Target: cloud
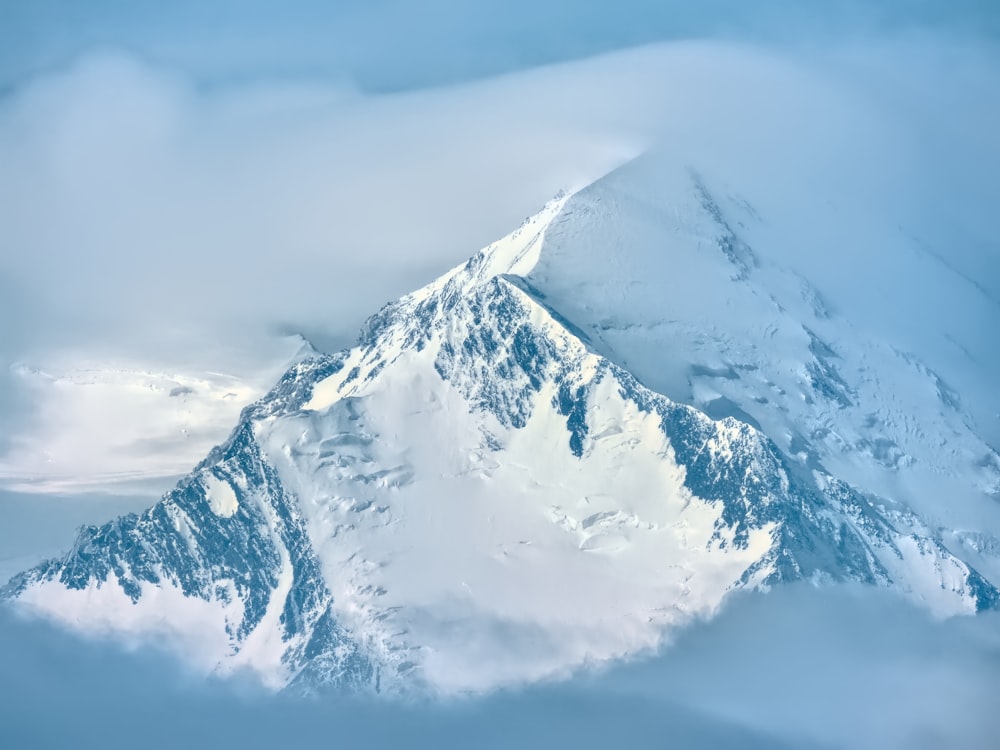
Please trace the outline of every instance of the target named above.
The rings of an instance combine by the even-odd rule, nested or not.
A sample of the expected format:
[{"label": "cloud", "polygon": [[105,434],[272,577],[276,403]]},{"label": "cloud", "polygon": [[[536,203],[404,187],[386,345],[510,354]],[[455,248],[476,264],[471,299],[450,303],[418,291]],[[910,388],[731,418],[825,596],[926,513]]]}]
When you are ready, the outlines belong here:
[{"label": "cloud", "polygon": [[[243,327],[299,318],[318,307],[335,330],[353,330],[368,311],[456,262],[507,229],[567,182],[594,177],[635,152],[648,119],[634,91],[615,92],[623,70],[574,104],[581,83],[570,73],[476,89],[410,96],[356,97],[335,87],[263,84],[204,94],[185,80],[122,55],[99,55],[30,85],[7,100],[0,116],[0,152],[8,166],[0,190],[5,201],[4,272],[51,320],[46,333],[76,339],[89,324],[102,332],[137,334],[135,318],[158,326],[147,334],[163,338],[205,320]],[[601,114],[606,110],[623,112],[617,123]],[[552,99],[565,84],[567,97]]]},{"label": "cloud", "polygon": [[683,747],[856,748],[991,747],[997,727],[993,701],[1000,683],[1000,629],[995,615],[936,621],[885,592],[800,586],[736,598],[715,621],[690,628],[659,656],[579,675],[574,680],[497,693],[485,697],[447,701],[348,698],[334,695],[312,700],[268,695],[240,682],[207,682],[181,671],[163,655],[145,649],[126,654],[105,642],[80,640],[50,627],[0,612],[0,655],[5,666],[0,679],[0,741],[9,746],[60,746],[70,741],[80,746],[127,747],[140,740],[147,748],[223,744],[261,749],[285,742],[291,734],[303,745],[319,741],[382,747],[404,743],[410,747],[553,747],[603,748],[608,746],[659,747],[666,741]]},{"label": "cloud", "polygon": [[[0,102],[0,200],[2,204],[0,277],[14,292],[1,302],[11,324],[0,345],[8,405],[1,413],[8,448],[34,420],[28,448],[36,458],[13,457],[24,466],[50,460],[34,447],[59,443],[57,425],[44,423],[49,412],[65,425],[73,413],[94,411],[96,389],[69,388],[75,370],[144,371],[205,381],[220,371],[250,382],[253,398],[277,376],[291,352],[277,338],[301,332],[323,348],[335,350],[351,344],[363,320],[387,301],[425,283],[513,227],[563,186],[595,177],[638,151],[649,128],[648,110],[635,88],[616,91],[609,79],[576,101],[551,96],[565,85],[581,93],[575,73],[564,71],[467,90],[449,90],[418,95],[362,96],[342,87],[296,82],[266,82],[204,92],[193,81],[120,54],[100,54],[32,82]],[[212,429],[217,442],[232,425],[243,398]],[[180,453],[179,465],[196,462],[204,445],[190,445]],[[76,426],[97,446],[104,440],[83,423]],[[54,375],[44,382],[18,376],[38,370]],[[110,442],[104,452],[128,462]],[[64,405],[66,398],[88,400],[85,406]],[[58,392],[39,386],[61,382]],[[130,472],[133,466],[100,469]]]},{"label": "cloud", "polygon": [[1000,612],[938,621],[894,595],[876,589],[860,587],[815,588],[804,584],[778,588],[766,595],[742,594],[731,600],[719,618],[684,632],[659,660],[622,669],[620,684],[640,693],[654,693],[747,726],[769,729],[788,739],[802,738],[836,747],[883,748],[989,747],[1000,725],[990,706],[1000,682]]},{"label": "cloud", "polygon": [[[849,189],[898,196],[910,213],[929,215],[942,204],[932,186],[950,185],[952,222],[940,222],[923,238],[959,272],[999,295],[1000,261],[987,231],[967,232],[995,204],[997,156],[991,135],[1000,124],[991,84],[997,65],[990,12],[961,5],[942,17],[931,3],[810,5],[808,14],[776,0],[762,9],[720,0],[696,11],[636,0],[618,8],[563,2],[486,4],[474,15],[445,0],[415,9],[411,4],[300,4],[295,13],[275,14],[263,4],[134,5],[104,0],[86,8],[51,0],[6,12],[5,91],[0,101],[0,313],[8,323],[0,337],[0,454],[25,466],[49,460],[37,446],[88,441],[107,458],[101,473],[136,469],[129,458],[155,413],[135,410],[134,435],[116,445],[68,415],[94,412],[93,389],[60,387],[59,395],[22,375],[40,369],[64,384],[79,369],[130,370],[207,380],[214,371],[241,378],[255,395],[288,359],[281,335],[303,333],[327,351],[349,345],[364,317],[511,230],[558,190],[585,183],[655,142],[728,174],[740,171],[800,194],[805,163],[813,180],[849,164],[862,175]],[[709,35],[753,41],[676,42],[578,59],[644,41]],[[202,444],[177,439],[170,467],[198,460]],[[221,417],[204,440],[219,440],[231,426],[238,407],[206,410]],[[33,458],[10,454],[16,444]]]}]

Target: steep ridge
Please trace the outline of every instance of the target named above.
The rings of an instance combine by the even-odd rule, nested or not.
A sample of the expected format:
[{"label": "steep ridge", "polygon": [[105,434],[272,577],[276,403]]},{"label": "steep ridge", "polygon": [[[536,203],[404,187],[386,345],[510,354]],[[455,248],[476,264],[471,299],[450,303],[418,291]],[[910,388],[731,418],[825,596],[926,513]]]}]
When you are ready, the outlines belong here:
[{"label": "steep ridge", "polygon": [[[732,590],[795,581],[855,581],[898,588],[943,614],[970,613],[1000,604],[998,589],[946,545],[942,533],[901,504],[827,470],[817,437],[801,452],[779,444],[744,405],[746,392],[695,393],[704,411],[646,387],[674,356],[694,385],[736,382],[773,364],[732,356],[741,345],[762,359],[769,339],[730,342],[708,324],[698,352],[718,351],[718,361],[691,358],[676,330],[692,337],[700,318],[657,326],[635,311],[656,312],[658,300],[628,292],[655,287],[659,277],[639,276],[616,220],[636,207],[598,188],[622,179],[618,173],[574,196],[560,196],[516,231],[431,284],[387,306],[368,321],[357,347],[343,353],[308,357],[289,370],[267,396],[245,410],[233,435],[149,512],[84,529],[71,552],[14,578],[4,592],[26,608],[88,630],[165,638],[208,671],[252,670],[271,686],[474,691],[545,677],[657,646],[672,626],[713,614]],[[701,266],[673,265],[678,290],[685,274],[716,273],[721,262],[732,284],[748,285],[762,265],[753,249],[739,238],[700,177],[680,174],[684,203],[639,206],[675,236],[687,226],[718,252]],[[829,344],[799,323],[809,356],[799,377],[815,405],[844,410],[860,398]],[[598,239],[608,227],[603,257],[574,255],[567,237]],[[565,259],[594,264],[577,285]],[[728,288],[704,306],[727,305]],[[638,358],[643,382],[624,367]],[[661,245],[666,270],[675,248]]]},{"label": "steep ridge", "polygon": [[[760,427],[786,455],[806,467],[819,466],[857,487],[913,508],[931,523],[950,530],[1000,524],[1000,458],[988,430],[998,411],[989,363],[996,351],[988,332],[1000,325],[1000,307],[987,308],[974,281],[929,266],[914,227],[890,203],[871,205],[871,196],[782,189],[763,214],[721,178],[710,180],[668,153],[635,161],[574,195],[548,232],[545,252],[526,278],[552,305],[586,332],[595,348],[658,392],[719,417],[730,414]],[[821,211],[824,198],[837,206]],[[913,322],[900,330],[898,318]],[[736,164],[727,173],[740,175]]]}]

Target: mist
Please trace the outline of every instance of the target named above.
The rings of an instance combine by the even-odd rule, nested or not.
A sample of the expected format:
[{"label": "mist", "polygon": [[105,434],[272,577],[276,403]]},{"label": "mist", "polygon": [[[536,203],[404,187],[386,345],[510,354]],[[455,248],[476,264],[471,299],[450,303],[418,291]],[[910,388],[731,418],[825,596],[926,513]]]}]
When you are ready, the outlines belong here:
[{"label": "mist", "polygon": [[0,657],[6,667],[0,675],[0,740],[7,746],[99,745],[106,748],[130,747],[140,740],[150,748],[219,744],[257,749],[286,743],[426,747],[580,747],[885,748],[993,747],[999,720],[993,707],[1000,682],[1000,622],[995,614],[937,622],[887,592],[849,588],[817,589],[804,585],[735,598],[716,619],[684,629],[663,651],[610,669],[583,671],[572,679],[475,698],[322,696],[306,699],[267,694],[249,682],[209,680],[181,671],[172,659],[145,646],[125,652],[106,642],[86,641],[7,611],[0,612]]},{"label": "mist", "polygon": [[[0,309],[3,314],[0,472],[7,487],[62,492],[76,489],[133,492],[121,478],[157,479],[150,487],[161,493],[231,428],[240,408],[274,382],[304,338],[330,352],[351,345],[363,320],[386,302],[420,286],[508,232],[560,190],[578,188],[651,147],[666,148],[695,164],[746,182],[780,206],[805,179],[894,198],[902,222],[942,203],[940,185],[948,185],[946,212],[963,212],[925,232],[935,247],[945,246],[950,225],[981,227],[948,261],[958,274],[973,275],[995,300],[1000,257],[983,221],[998,193],[989,177],[1000,165],[990,134],[1000,128],[1000,106],[990,94],[999,59],[987,40],[961,45],[954,33],[921,31],[841,40],[810,49],[717,40],[662,43],[450,86],[377,93],[362,90],[350,77],[269,75],[210,83],[189,70],[121,49],[89,50],[65,65],[24,79],[0,100],[0,249]],[[92,415],[111,412],[123,390],[86,387],[95,377],[120,381],[123,371],[171,379],[157,399],[147,395],[145,375],[129,380],[129,408],[97,432]],[[165,399],[178,388],[190,388],[189,399]]]}]

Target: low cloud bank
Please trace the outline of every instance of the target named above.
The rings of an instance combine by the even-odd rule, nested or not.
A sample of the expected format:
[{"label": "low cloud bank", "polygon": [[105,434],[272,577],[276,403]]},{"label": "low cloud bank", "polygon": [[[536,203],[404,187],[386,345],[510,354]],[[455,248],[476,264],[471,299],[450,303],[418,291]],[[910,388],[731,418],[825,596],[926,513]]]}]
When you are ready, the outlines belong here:
[{"label": "low cloud bank", "polygon": [[6,746],[42,746],[163,747],[220,745],[262,749],[289,743],[421,747],[573,747],[892,748],[991,748],[999,729],[994,700],[1000,685],[1000,621],[996,614],[937,622],[887,592],[855,588],[819,589],[797,586],[736,598],[716,620],[691,627],[658,657],[581,675],[572,680],[450,702],[427,700],[408,703],[335,697],[311,700],[266,695],[246,683],[205,681],[178,670],[170,658],[147,650],[127,654],[106,643],[84,641],[39,623],[22,621],[5,610],[0,617],[0,741]]}]

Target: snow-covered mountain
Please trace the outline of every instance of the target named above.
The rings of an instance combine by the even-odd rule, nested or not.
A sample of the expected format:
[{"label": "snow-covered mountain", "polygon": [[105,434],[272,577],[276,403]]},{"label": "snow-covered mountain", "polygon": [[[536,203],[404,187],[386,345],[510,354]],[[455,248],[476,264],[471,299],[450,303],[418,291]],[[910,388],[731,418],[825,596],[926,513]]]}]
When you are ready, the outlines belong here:
[{"label": "snow-covered mountain", "polygon": [[83,529],[71,552],[14,578],[4,591],[21,606],[89,631],[162,638],[205,669],[227,672],[249,668],[274,687],[340,685],[387,691],[422,685],[441,692],[477,690],[535,679],[656,647],[675,625],[714,614],[733,590],[795,581],[857,581],[899,589],[944,615],[1000,606],[1000,544],[991,526],[955,522],[934,504],[992,508],[1000,491],[1000,459],[960,396],[923,357],[825,301],[823,291],[789,260],[790,235],[723,184],[685,167],[647,156],[550,205],[513,233],[422,289],[387,306],[369,320],[355,349],[304,358],[242,416],[232,435],[148,512]]}]

